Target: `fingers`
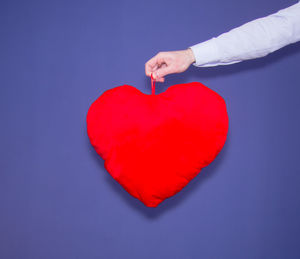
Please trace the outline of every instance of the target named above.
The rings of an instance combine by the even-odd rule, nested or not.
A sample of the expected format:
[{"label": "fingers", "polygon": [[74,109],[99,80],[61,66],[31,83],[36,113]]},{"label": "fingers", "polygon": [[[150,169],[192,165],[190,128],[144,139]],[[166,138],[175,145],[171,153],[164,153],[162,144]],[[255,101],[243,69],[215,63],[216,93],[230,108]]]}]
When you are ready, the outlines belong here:
[{"label": "fingers", "polygon": [[150,59],[145,65],[145,73],[147,76],[151,76],[151,73],[155,72],[158,69],[162,66],[166,64],[166,61],[164,56],[164,52],[159,52],[159,53]]},{"label": "fingers", "polygon": [[173,73],[175,73],[175,71],[172,65],[164,65],[166,66],[162,66],[153,73],[153,75],[154,79],[159,80],[159,79],[163,79],[166,75]]},{"label": "fingers", "polygon": [[157,55],[153,57],[145,64],[145,72],[147,76],[151,76],[151,73],[155,71],[158,67],[158,60]]},{"label": "fingers", "polygon": [[159,52],[159,53],[150,59],[145,65],[145,74],[150,77],[152,73],[153,74],[153,78],[158,82],[163,82],[165,81],[164,77],[169,74],[176,73],[178,73],[178,69],[180,61],[178,58],[178,56],[177,52]]},{"label": "fingers", "polygon": [[156,70],[158,66],[157,62],[156,57],[154,57],[150,59],[145,65],[145,73],[147,76],[151,76],[151,73],[155,71]]}]

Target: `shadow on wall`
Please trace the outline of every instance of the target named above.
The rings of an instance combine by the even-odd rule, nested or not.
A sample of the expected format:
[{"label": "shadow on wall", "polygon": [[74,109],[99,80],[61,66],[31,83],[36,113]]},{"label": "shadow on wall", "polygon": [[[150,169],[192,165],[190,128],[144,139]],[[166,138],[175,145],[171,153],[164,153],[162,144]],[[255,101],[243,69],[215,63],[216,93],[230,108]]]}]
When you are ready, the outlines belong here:
[{"label": "shadow on wall", "polygon": [[161,203],[155,208],[146,207],[142,202],[132,196],[115,180],[107,172],[103,173],[106,170],[104,166],[104,161],[96,152],[91,145],[87,136],[88,145],[93,157],[101,167],[103,169],[98,173],[101,173],[104,180],[110,185],[112,189],[117,195],[121,196],[125,203],[145,216],[150,219],[154,219],[158,217],[165,212],[178,206],[186,199],[192,194],[195,189],[200,188],[201,183],[205,182],[205,180],[214,175],[218,172],[218,168],[222,162],[228,151],[230,143],[230,127],[229,127],[227,139],[223,148],[218,155],[214,161],[209,165],[201,170],[201,172],[187,185],[179,192],[175,195],[167,199]]}]

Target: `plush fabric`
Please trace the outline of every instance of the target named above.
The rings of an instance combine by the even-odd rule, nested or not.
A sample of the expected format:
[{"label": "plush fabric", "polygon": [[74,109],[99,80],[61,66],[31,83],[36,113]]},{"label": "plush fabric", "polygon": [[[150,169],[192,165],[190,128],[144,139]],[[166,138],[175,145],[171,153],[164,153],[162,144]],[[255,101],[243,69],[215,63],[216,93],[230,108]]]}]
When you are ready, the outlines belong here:
[{"label": "plush fabric", "polygon": [[145,94],[132,86],[126,85],[115,87],[104,92],[90,107],[87,114],[87,132],[91,143],[95,150],[105,161],[104,166],[110,174],[126,191],[149,207],[155,207],[164,200],[174,195],[185,187],[200,171],[204,167],[211,163],[221,150],[226,140],[228,128],[228,117],[225,102],[221,96],[199,82],[174,85],[161,94]]}]

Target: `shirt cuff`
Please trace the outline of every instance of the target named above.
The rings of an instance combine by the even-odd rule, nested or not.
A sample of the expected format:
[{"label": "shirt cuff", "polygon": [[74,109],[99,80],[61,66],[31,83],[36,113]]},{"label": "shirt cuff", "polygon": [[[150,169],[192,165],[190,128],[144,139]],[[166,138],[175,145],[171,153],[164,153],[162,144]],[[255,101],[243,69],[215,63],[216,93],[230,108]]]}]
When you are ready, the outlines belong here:
[{"label": "shirt cuff", "polygon": [[201,67],[216,66],[219,64],[220,58],[220,54],[219,52],[215,41],[216,39],[214,36],[213,38],[195,45],[188,47],[192,50],[195,57],[195,61],[193,64],[194,66]]}]

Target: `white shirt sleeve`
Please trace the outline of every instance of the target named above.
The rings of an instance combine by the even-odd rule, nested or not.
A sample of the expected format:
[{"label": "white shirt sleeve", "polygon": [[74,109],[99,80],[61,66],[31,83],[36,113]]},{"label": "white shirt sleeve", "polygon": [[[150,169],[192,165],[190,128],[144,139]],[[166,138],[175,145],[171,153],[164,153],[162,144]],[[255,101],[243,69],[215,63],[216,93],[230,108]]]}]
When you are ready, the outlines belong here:
[{"label": "white shirt sleeve", "polygon": [[268,16],[251,21],[218,36],[190,47],[189,48],[193,51],[195,58],[195,63],[192,65],[199,67],[208,67],[220,65],[227,65],[240,62],[244,60],[257,58],[265,56],[289,44],[300,41],[300,0],[298,3],[288,7]]}]

